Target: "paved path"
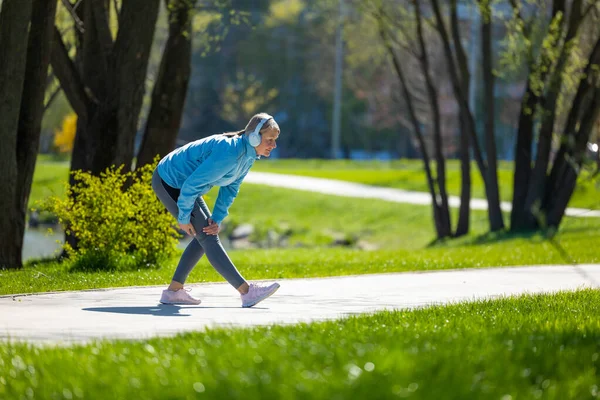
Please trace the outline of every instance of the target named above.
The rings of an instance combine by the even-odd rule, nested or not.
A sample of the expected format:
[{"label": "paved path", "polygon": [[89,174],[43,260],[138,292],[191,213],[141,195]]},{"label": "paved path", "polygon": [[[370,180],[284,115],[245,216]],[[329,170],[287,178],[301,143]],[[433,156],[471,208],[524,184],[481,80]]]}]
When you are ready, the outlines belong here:
[{"label": "paved path", "polygon": [[314,279],[280,280],[281,289],[271,298],[250,309],[242,309],[236,292],[226,283],[192,284],[193,294],[203,298],[203,303],[198,306],[160,306],[157,301],[163,287],[144,287],[66,292],[36,295],[0,297],[0,339],[65,344],[104,338],[121,338],[136,339],[157,336],[165,336],[217,326],[245,326],[295,323],[338,318],[354,314],[386,309],[399,309],[524,293],[536,293],[598,286],[600,279],[600,265],[582,265],[578,266],[548,266],[476,269],[415,273],[380,274]]},{"label": "paved path", "polygon": [[[425,205],[431,204],[431,198],[430,193],[409,191],[398,189],[379,187],[343,181],[319,178],[251,171],[244,180],[244,183],[260,184],[277,187],[309,191],[333,195],[362,198],[372,198],[395,202]],[[600,217],[600,210],[593,210],[578,208],[567,208],[566,215],[580,217]],[[488,206],[486,199],[471,199],[471,209],[487,210]],[[451,207],[460,207],[460,199],[456,196],[449,196],[449,203]],[[511,211],[511,202],[501,202],[501,209],[505,211]]]}]

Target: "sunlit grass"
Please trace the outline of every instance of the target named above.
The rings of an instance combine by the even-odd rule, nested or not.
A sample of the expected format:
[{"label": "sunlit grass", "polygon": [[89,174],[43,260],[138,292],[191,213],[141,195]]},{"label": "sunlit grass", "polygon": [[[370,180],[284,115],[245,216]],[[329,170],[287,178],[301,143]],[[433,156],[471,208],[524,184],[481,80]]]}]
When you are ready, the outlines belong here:
[{"label": "sunlit grass", "polygon": [[[0,345],[0,398],[84,398],[89,399],[148,398],[191,399],[201,398],[228,399],[360,399],[403,398],[426,399],[574,399],[597,398],[599,393],[600,344],[600,294],[597,290],[585,290],[572,293],[529,296],[421,309],[414,311],[389,311],[328,322],[242,329],[213,329],[166,338],[137,341],[101,341],[67,348],[9,344]],[[168,323],[166,316],[161,322]]]},{"label": "sunlit grass", "polygon": [[[252,170],[259,171],[326,178],[417,191],[428,192],[422,160],[366,161],[336,160],[302,160],[286,159],[284,160],[271,160],[256,163]],[[568,206],[600,209],[600,187],[597,180],[581,179]],[[511,201],[513,188],[513,162],[501,161],[498,166],[499,189],[502,201]],[[447,165],[447,189],[449,194],[459,196],[461,185],[460,164],[457,160],[448,160]],[[472,191],[473,198],[486,198],[483,181],[475,163],[471,167]],[[435,172],[435,164],[431,167]]]},{"label": "sunlit grass", "polygon": [[34,174],[29,203],[30,208],[34,206],[36,202],[50,196],[57,196],[62,197],[65,193],[65,185],[69,177],[69,161],[58,161],[49,156],[45,156],[39,155]]},{"label": "sunlit grass", "polygon": [[[258,249],[229,252],[235,264],[248,279],[315,277],[385,272],[580,262],[600,262],[600,218],[566,218],[555,240],[551,241],[539,234],[532,236],[516,236],[504,233],[485,236],[488,226],[486,212],[472,211],[471,236],[427,247],[435,236],[430,207],[333,196],[247,184],[243,184],[227,221],[232,226],[247,222],[255,227],[255,235],[259,240],[269,229],[288,236],[286,249]],[[140,271],[83,273],[69,271],[68,263],[31,264],[21,271],[0,271],[0,294],[24,293],[138,285],[162,285],[170,280],[178,259],[177,257],[162,265]],[[188,282],[222,281],[220,277],[204,258],[192,273]],[[332,248],[333,239],[348,238],[353,246]],[[213,190],[208,196],[209,206],[215,200],[217,191]],[[360,250],[356,248],[378,249],[374,251]]]},{"label": "sunlit grass", "polygon": [[[600,236],[597,219],[572,220],[552,242],[541,235],[527,236],[516,236],[505,234],[474,236],[421,249],[407,249],[403,248],[369,251],[344,248],[321,247],[278,249],[250,249],[230,252],[230,257],[243,275],[249,280],[318,277],[391,272],[441,270],[446,269],[566,263],[600,263],[598,247]],[[69,271],[68,263],[30,264],[19,271],[0,271],[0,294],[29,293],[35,292],[146,285],[164,285],[170,281],[178,260],[177,256],[169,262],[153,268],[136,271],[86,273]],[[222,281],[222,277],[203,258],[189,276],[188,283]]]}]

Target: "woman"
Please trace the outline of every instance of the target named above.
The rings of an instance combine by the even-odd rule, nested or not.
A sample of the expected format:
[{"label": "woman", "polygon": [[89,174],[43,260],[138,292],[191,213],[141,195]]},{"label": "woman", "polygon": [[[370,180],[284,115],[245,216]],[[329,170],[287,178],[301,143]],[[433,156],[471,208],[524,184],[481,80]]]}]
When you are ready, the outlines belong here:
[{"label": "woman", "polygon": [[[277,282],[268,286],[248,284],[235,267],[219,241],[218,235],[222,221],[228,214],[228,210],[238,193],[240,185],[251,167],[260,156],[269,157],[272,150],[276,148],[276,141],[280,133],[279,126],[271,116],[265,113],[261,113],[252,117],[244,130],[237,132],[215,135],[192,142],[171,152],[160,161],[153,175],[152,186],[157,196],[171,214],[176,217],[180,228],[194,238],[185,249],[169,286],[162,294],[160,302],[164,304],[200,304],[200,300],[192,297],[184,288],[184,284],[189,274],[204,253],[212,265],[241,295],[242,307],[251,307],[270,296],[281,286]],[[201,196],[207,193],[214,186],[220,187],[212,215]]]}]

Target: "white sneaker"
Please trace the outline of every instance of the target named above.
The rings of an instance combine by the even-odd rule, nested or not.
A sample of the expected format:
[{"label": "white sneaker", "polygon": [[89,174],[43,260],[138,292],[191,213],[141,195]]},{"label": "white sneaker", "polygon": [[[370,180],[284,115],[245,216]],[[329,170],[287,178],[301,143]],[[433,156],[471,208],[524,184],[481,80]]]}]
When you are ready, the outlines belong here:
[{"label": "white sneaker", "polygon": [[242,303],[242,307],[246,308],[251,307],[255,305],[269,297],[273,294],[278,290],[280,286],[278,283],[274,283],[268,286],[261,286],[251,283],[249,286],[249,291],[245,294],[241,294]]},{"label": "white sneaker", "polygon": [[163,290],[161,298],[159,303],[166,304],[190,304],[197,305],[201,303],[201,300],[193,297],[188,293],[191,289],[181,289],[176,291],[172,291],[167,289],[168,290]]}]

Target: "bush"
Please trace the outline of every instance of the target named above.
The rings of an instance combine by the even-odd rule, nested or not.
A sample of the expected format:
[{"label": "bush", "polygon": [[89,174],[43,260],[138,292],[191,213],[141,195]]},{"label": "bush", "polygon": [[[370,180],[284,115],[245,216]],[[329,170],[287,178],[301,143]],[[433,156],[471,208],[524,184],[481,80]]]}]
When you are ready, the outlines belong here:
[{"label": "bush", "polygon": [[77,124],[77,115],[74,113],[70,113],[72,114],[67,115],[63,120],[61,129],[55,131],[54,139],[53,143],[56,150],[59,154],[68,154],[72,153],[75,136]]},{"label": "bush", "polygon": [[173,220],[155,195],[151,187],[151,177],[155,165],[147,165],[133,172],[122,173],[122,168],[110,168],[98,177],[86,172],[74,171],[75,186],[67,186],[67,194],[65,198],[51,197],[41,202],[41,208],[56,215],[68,234],[73,234],[78,240],[77,250],[65,243],[65,249],[73,261],[73,268],[79,270],[97,270],[132,269],[152,266],[175,254],[178,234],[173,224]]}]

